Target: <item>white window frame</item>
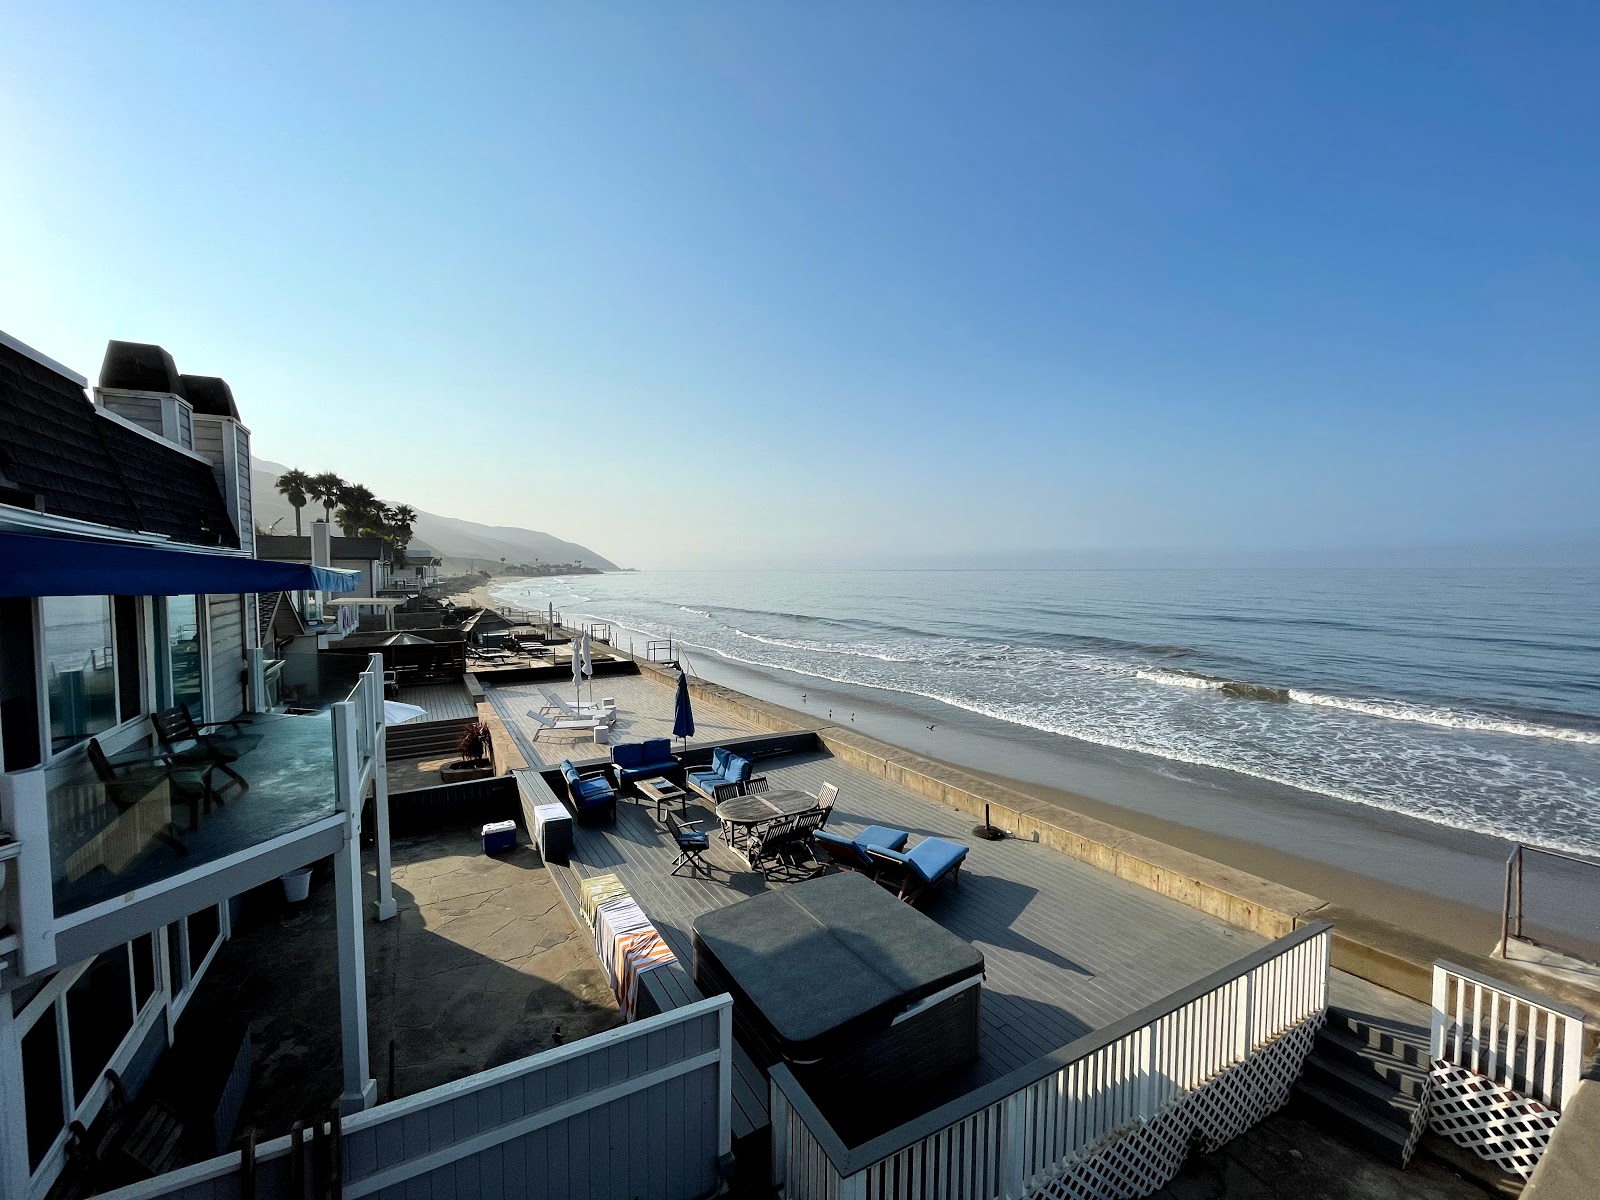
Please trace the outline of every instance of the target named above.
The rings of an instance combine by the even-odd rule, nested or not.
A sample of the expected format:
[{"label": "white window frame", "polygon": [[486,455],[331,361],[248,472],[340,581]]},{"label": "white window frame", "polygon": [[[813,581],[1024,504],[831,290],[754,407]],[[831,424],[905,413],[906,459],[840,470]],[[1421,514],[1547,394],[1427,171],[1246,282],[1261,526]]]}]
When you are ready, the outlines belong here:
[{"label": "white window frame", "polygon": [[[63,763],[85,753],[89,739],[85,738],[59,751],[54,750],[49,699],[49,682],[43,607],[44,597],[34,597],[32,601],[35,667],[36,705],[42,765],[48,767]],[[108,753],[114,753],[127,745],[140,730],[148,715],[143,712],[132,718],[118,722],[91,736],[99,740]],[[120,710],[120,686],[114,597],[106,596],[111,614],[113,686],[114,704]],[[141,697],[145,693],[141,682]]]},{"label": "white window frame", "polygon": [[22,1038],[43,1018],[55,1021],[63,1112],[60,1131],[29,1176],[29,1196],[34,1200],[45,1195],[54,1184],[63,1166],[72,1123],[76,1121],[87,1127],[95,1120],[111,1092],[106,1070],[123,1071],[167,1008],[163,938],[153,938],[152,952],[155,956],[156,987],[141,1009],[138,1005],[133,941],[123,944],[129,967],[129,1002],[134,1020],[83,1099],[74,1096],[70,1032],[67,1009],[67,994],[93,963],[93,957],[58,972],[13,1018],[17,1052],[20,1060]]}]

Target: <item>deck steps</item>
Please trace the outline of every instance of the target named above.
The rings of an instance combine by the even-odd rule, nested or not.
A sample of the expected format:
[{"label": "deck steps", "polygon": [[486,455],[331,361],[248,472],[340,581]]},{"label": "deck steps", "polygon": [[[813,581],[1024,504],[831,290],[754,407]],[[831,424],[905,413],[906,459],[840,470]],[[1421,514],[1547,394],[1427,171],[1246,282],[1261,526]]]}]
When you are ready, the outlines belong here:
[{"label": "deck steps", "polygon": [[1403,1166],[1420,1105],[1427,1073],[1428,1029],[1394,1019],[1329,1007],[1327,1023],[1319,1033],[1294,1092],[1295,1102],[1316,1123],[1326,1125],[1389,1165]]}]

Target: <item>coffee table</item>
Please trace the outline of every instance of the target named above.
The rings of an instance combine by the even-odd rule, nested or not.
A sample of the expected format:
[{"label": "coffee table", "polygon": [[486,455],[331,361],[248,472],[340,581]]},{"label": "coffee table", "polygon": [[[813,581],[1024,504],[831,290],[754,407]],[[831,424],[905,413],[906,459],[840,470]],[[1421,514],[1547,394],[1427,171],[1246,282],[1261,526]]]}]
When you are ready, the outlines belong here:
[{"label": "coffee table", "polygon": [[661,777],[638,781],[635,786],[638,792],[642,797],[655,803],[658,821],[662,820],[665,807],[676,801],[680,806],[680,812],[686,813],[687,805],[687,793],[669,780]]}]

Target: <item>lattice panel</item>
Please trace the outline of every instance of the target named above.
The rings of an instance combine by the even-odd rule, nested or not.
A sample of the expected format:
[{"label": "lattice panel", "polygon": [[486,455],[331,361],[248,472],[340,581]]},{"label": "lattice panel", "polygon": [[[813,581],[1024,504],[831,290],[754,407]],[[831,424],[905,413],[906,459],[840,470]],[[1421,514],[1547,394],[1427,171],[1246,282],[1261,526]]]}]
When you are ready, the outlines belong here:
[{"label": "lattice panel", "polygon": [[1225,1143],[1285,1105],[1324,1019],[1320,1013],[1288,1031],[1240,1063],[1220,1073],[1200,1087],[1183,1094],[1153,1118],[1130,1123],[1055,1168],[1051,1177],[1036,1178],[1026,1189],[1031,1200],[1133,1200],[1153,1193],[1173,1178],[1185,1162],[1197,1137],[1207,1152]]},{"label": "lattice panel", "polygon": [[1528,1179],[1547,1145],[1560,1114],[1545,1105],[1444,1059],[1435,1059],[1430,1074],[1427,1107],[1429,1128],[1497,1165],[1509,1174]]}]

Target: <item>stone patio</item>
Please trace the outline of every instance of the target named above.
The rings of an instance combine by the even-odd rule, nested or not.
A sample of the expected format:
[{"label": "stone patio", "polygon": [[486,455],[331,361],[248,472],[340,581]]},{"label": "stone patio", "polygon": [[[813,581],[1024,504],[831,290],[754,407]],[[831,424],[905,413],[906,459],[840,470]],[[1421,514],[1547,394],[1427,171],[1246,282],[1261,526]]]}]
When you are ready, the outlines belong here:
[{"label": "stone patio", "polygon": [[[390,922],[366,922],[370,1056],[380,1102],[407,1095],[619,1025],[623,1020],[585,936],[575,925],[535,850],[524,844],[505,856],[485,858],[475,829],[395,841],[393,881],[399,912]],[[287,907],[275,886],[248,894],[232,939],[222,946],[193,1003],[231,1013],[249,1022],[254,1046],[254,1078],[239,1130],[254,1126],[263,1138],[285,1133],[292,1122],[335,1104],[342,1088],[333,888],[327,867],[320,868],[308,903]],[[376,883],[369,869],[364,883],[370,914]]]}]

